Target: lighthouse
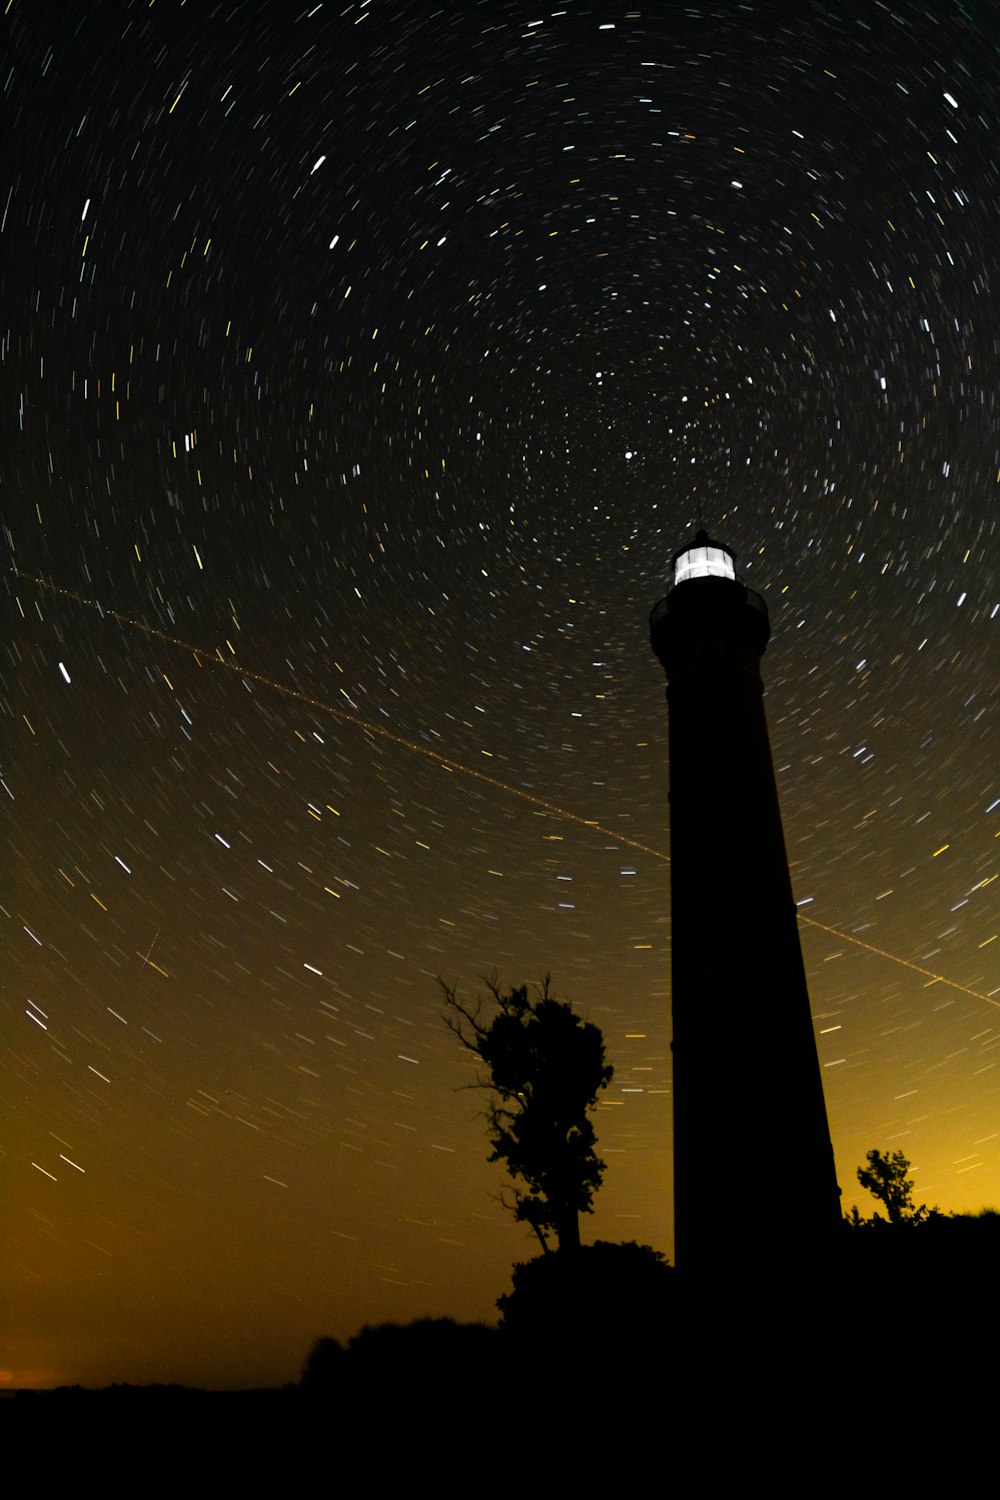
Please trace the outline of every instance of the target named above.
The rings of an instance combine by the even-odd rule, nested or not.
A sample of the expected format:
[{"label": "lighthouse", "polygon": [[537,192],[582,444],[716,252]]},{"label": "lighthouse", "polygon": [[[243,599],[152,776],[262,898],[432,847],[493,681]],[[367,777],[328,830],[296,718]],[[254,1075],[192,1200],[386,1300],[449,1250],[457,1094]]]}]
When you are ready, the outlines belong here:
[{"label": "lighthouse", "polygon": [[841,1221],[839,1195],[764,709],[760,663],[771,633],[766,602],[737,576],[734,552],[702,531],[674,556],[672,588],[650,614],[651,643],[668,681],[676,1258],[678,1269],[700,1273],[737,1265],[744,1271],[790,1272],[830,1246]]}]

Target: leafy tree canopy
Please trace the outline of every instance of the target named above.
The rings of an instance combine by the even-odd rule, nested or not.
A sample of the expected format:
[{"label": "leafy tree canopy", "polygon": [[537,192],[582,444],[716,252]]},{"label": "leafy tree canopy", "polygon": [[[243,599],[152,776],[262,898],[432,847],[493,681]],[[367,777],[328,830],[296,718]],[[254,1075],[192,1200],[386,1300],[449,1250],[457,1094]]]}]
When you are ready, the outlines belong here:
[{"label": "leafy tree canopy", "polygon": [[596,1137],[589,1113],[612,1078],[613,1068],[606,1061],[602,1032],[552,996],[548,975],[533,997],[526,986],[503,991],[494,975],[483,979],[491,998],[470,1004],[442,980],[446,1024],[484,1066],[477,1084],[491,1094],[487,1115],[492,1161],[503,1161],[513,1181],[511,1207],[517,1220],[529,1224],[546,1251],[553,1232],[560,1250],[580,1248],[579,1213],[590,1211],[606,1165],[595,1153]]},{"label": "leafy tree canopy", "polygon": [[650,1342],[665,1336],[677,1312],[673,1283],[674,1272],[660,1252],[635,1242],[615,1243],[598,1240],[571,1256],[544,1255],[513,1266],[511,1291],[498,1299],[502,1329],[519,1341],[540,1341],[550,1350],[559,1345],[571,1354],[582,1347],[591,1361],[597,1351],[618,1354],[641,1344],[647,1356]]},{"label": "leafy tree canopy", "polygon": [[[922,1223],[937,1212],[923,1205],[915,1206],[912,1199],[913,1182],[908,1175],[911,1164],[901,1150],[890,1154],[874,1149],[867,1153],[868,1167],[858,1167],[857,1174],[859,1182],[885,1208],[889,1224],[895,1225]],[[865,1222],[855,1208],[852,1224],[857,1225]]]}]

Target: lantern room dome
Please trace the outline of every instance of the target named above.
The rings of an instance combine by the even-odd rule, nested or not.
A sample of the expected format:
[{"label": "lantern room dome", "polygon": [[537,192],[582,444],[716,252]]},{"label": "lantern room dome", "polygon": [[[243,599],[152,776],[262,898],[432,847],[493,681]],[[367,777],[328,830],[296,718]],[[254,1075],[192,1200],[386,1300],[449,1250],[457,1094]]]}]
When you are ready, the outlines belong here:
[{"label": "lantern room dome", "polygon": [[707,532],[699,529],[693,542],[687,545],[675,554],[673,559],[674,573],[673,582],[675,586],[694,578],[715,577],[732,580],[736,579],[735,554],[725,545],[710,539]]}]

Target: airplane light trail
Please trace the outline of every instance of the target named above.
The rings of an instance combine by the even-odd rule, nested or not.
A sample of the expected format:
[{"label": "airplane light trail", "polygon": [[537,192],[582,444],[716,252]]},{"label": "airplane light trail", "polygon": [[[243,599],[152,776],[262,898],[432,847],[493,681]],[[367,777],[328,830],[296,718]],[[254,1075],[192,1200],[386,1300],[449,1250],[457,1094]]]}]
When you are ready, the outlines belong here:
[{"label": "airplane light trail", "polygon": [[[18,576],[40,588],[49,591],[157,640],[192,654],[200,667],[206,661],[268,688],[289,699],[301,702],[336,719],[434,762],[446,770],[477,780],[559,818],[599,833],[662,862],[671,862],[668,854],[554,803],[449,757],[361,717],[224,658],[218,648],[214,652],[200,647],[47,580],[19,571]],[[949,978],[834,927],[800,913],[801,922],[886,960],[900,965],[935,983],[941,984],[1000,1009],[1000,1000]]]}]

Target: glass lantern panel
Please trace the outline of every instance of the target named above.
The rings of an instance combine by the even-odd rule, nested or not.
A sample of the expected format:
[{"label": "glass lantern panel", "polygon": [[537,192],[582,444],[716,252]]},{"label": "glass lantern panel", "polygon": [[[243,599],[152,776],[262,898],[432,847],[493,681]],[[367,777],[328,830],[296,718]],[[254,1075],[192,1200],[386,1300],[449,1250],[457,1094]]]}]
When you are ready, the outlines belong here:
[{"label": "glass lantern panel", "polygon": [[689,548],[678,557],[676,563],[674,581],[675,585],[692,578],[715,576],[735,580],[735,569],[730,555],[723,548],[710,545],[700,545]]}]

